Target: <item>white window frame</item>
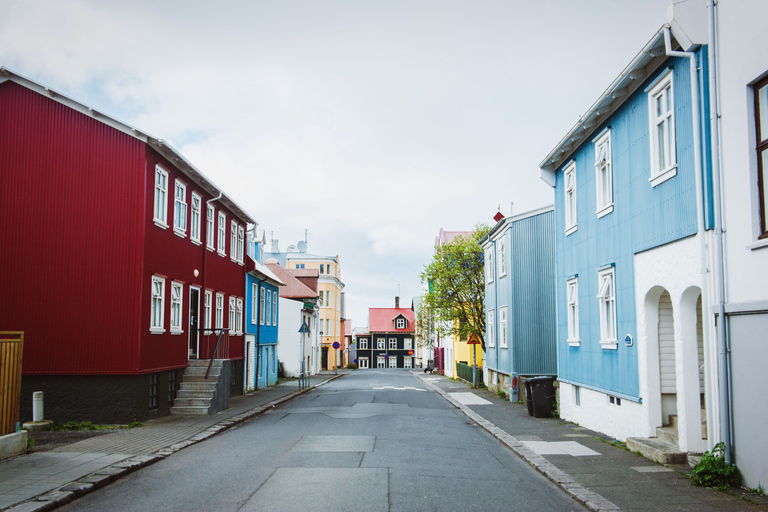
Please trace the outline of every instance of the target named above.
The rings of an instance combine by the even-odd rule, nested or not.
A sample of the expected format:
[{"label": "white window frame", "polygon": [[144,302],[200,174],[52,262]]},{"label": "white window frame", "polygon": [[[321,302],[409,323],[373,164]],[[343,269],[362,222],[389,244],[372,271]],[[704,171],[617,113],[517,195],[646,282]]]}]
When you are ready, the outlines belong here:
[{"label": "white window frame", "polygon": [[171,286],[171,297],[170,320],[170,330],[172,334],[179,334],[183,333],[182,326],[183,284],[182,282],[172,281]]},{"label": "white window frame", "polygon": [[487,345],[492,348],[495,347],[495,312],[492,308],[488,311],[487,330],[486,328]]},{"label": "white window frame", "polygon": [[223,330],[223,317],[224,299],[224,295],[221,293],[216,293],[215,318],[215,330]]},{"label": "white window frame", "polygon": [[574,277],[567,280],[566,285],[567,331],[568,329],[567,342],[569,346],[580,346],[579,330],[578,293],[578,278]]},{"label": "white window frame", "polygon": [[577,194],[577,185],[576,162],[571,162],[564,170],[564,199],[565,221],[565,235],[567,236],[576,231],[578,227]]},{"label": "white window frame", "polygon": [[411,369],[412,367],[412,357],[408,356],[404,356],[404,368],[407,369]]},{"label": "white window frame", "polygon": [[165,283],[165,278],[158,276],[152,276],[151,281],[151,303],[150,326],[150,332],[154,334],[165,333],[164,324]]},{"label": "white window frame", "polygon": [[265,300],[266,290],[262,287],[259,294],[260,311],[259,316],[259,324],[263,326],[265,323]]},{"label": "white window frame", "polygon": [[499,348],[508,348],[508,333],[507,328],[508,324],[507,311],[507,306],[503,306],[498,308],[499,316]]},{"label": "white window frame", "polygon": [[616,294],[615,271],[614,266],[598,271],[598,292],[600,331],[600,343],[603,349],[617,349],[618,345],[616,315]]},{"label": "white window frame", "polygon": [[192,191],[191,199],[190,237],[191,241],[197,245],[200,245],[201,241],[201,213],[202,199],[200,195]]},{"label": "white window frame", "polygon": [[613,211],[613,182],[612,169],[611,146],[611,129],[607,129],[596,138],[594,143],[595,159],[596,195],[596,214],[599,219]]},{"label": "white window frame", "polygon": [[383,356],[377,356],[377,369],[386,368],[387,361],[385,357]]},{"label": "white window frame", "polygon": [[495,274],[493,266],[493,251],[490,246],[486,250],[485,258],[486,278],[486,283],[492,283],[494,279],[494,274]]},{"label": "white window frame", "polygon": [[367,357],[362,357],[360,358],[359,359],[359,368],[362,369],[369,369],[369,358]]},{"label": "white window frame", "polygon": [[272,296],[272,324],[273,326],[277,326],[277,314],[278,294],[277,290],[274,290]]},{"label": "white window frame", "polygon": [[389,338],[388,341],[388,350],[397,350],[397,338]]},{"label": "white window frame", "polygon": [[238,262],[238,225],[235,220],[231,220],[230,225],[230,257],[233,262]]},{"label": "white window frame", "polygon": [[271,319],[272,321],[271,309],[272,299],[271,301],[272,295],[272,290],[268,289],[266,291],[266,301],[265,303],[266,307],[265,314],[265,318],[266,326],[271,326],[272,324]]},{"label": "white window frame", "polygon": [[386,350],[386,338],[377,338],[377,350]]},{"label": "white window frame", "polygon": [[207,204],[207,215],[206,244],[208,250],[215,251],[216,227],[216,215],[215,208],[212,204]]},{"label": "white window frame", "polygon": [[228,303],[229,304],[228,311],[228,317],[229,331],[230,335],[236,335],[236,297],[230,295]]},{"label": "white window frame", "polygon": [[238,226],[237,239],[237,260],[239,264],[244,265],[245,236],[245,230],[243,226]]},{"label": "white window frame", "polygon": [[413,348],[413,342],[412,338],[404,338],[404,349],[407,350],[412,350]]},{"label": "white window frame", "polygon": [[[676,175],[677,166],[676,157],[675,111],[673,77],[673,71],[669,69],[648,92],[651,163],[651,172],[650,183],[654,187]],[[664,148],[664,166],[660,160],[660,140],[659,131],[660,127],[664,132],[667,143]],[[663,113],[657,114],[657,102],[660,98],[665,109]],[[670,106],[666,109],[667,104]]]},{"label": "white window frame", "polygon": [[391,354],[388,358],[388,368],[392,369],[393,368],[397,369],[397,356],[392,356]]},{"label": "white window frame", "polygon": [[497,242],[497,262],[498,276],[499,278],[503,277],[507,275],[506,264],[505,238],[503,235]]},{"label": "white window frame", "polygon": [[207,330],[212,328],[212,324],[213,294],[211,290],[206,290],[204,294],[204,326]]},{"label": "white window frame", "polygon": [[226,214],[220,210],[218,213],[218,238],[217,251],[220,256],[226,256],[226,250],[225,246],[226,242]]},{"label": "white window frame", "polygon": [[186,199],[186,184],[176,178],[174,185],[174,222],[173,229],[174,233],[182,237],[186,237],[187,225],[187,209],[188,207]]},{"label": "white window frame", "polygon": [[404,318],[397,318],[396,321],[396,329],[405,329],[406,327],[406,322]]},{"label": "white window frame", "polygon": [[243,334],[243,298],[236,298],[236,316],[235,320],[236,324],[236,332],[239,336]]},{"label": "white window frame", "polygon": [[368,348],[368,339],[366,338],[362,338],[358,340],[359,345],[358,349],[361,350],[367,350]]},{"label": "white window frame", "polygon": [[252,285],[252,291],[251,295],[252,301],[251,324],[256,325],[258,324],[258,303],[259,299],[258,294],[258,288],[259,290],[258,284],[254,282]]},{"label": "white window frame", "polygon": [[154,215],[153,219],[155,224],[164,229],[168,229],[167,218],[168,187],[169,175],[159,164],[157,166],[156,164],[154,198]]}]

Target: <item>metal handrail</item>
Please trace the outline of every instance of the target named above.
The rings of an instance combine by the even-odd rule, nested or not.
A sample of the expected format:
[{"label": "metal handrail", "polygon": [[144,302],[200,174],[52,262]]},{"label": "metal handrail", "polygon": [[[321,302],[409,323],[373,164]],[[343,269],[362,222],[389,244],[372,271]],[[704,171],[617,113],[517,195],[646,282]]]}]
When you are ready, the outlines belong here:
[{"label": "metal handrail", "polygon": [[220,342],[225,332],[229,332],[224,329],[221,329],[213,352],[210,358],[208,367],[205,376],[206,381],[209,376],[211,369],[213,363],[219,347]]}]

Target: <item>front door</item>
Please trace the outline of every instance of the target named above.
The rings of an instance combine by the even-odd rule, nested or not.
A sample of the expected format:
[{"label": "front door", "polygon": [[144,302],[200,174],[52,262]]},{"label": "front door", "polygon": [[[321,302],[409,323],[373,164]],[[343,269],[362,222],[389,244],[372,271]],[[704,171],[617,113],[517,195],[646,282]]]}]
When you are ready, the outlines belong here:
[{"label": "front door", "polygon": [[190,307],[189,316],[190,320],[189,331],[189,359],[197,359],[198,353],[198,342],[199,308],[199,289],[190,287]]},{"label": "front door", "polygon": [[328,347],[322,347],[322,352],[321,367],[324,371],[328,369]]}]

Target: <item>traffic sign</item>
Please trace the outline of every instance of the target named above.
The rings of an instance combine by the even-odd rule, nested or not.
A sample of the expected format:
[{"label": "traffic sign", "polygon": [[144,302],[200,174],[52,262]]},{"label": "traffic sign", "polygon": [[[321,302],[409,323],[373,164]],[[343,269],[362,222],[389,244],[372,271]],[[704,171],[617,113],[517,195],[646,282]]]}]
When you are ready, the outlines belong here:
[{"label": "traffic sign", "polygon": [[477,344],[481,344],[479,339],[475,334],[471,334],[467,342],[467,344],[473,345]]},{"label": "traffic sign", "polygon": [[340,343],[338,342],[334,342],[332,346],[333,346],[334,349],[338,349],[340,347]]},{"label": "traffic sign", "polygon": [[409,350],[408,353],[408,355],[413,355],[413,350]]}]

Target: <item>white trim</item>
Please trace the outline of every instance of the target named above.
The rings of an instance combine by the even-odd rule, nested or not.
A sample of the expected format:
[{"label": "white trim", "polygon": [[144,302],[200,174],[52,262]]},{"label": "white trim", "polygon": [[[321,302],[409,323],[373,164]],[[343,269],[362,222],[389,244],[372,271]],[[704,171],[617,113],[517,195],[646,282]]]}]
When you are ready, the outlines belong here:
[{"label": "white trim", "polygon": [[188,205],[186,195],[187,187],[185,183],[177,178],[174,182],[174,219],[173,232],[183,238],[186,237],[188,214]]},{"label": "white trim", "polygon": [[493,251],[489,246],[486,252],[485,258],[486,278],[486,283],[492,283],[494,280],[495,271],[494,266],[494,256]]},{"label": "white trim", "polygon": [[495,348],[495,311],[491,308],[488,312],[487,328],[486,329],[487,346],[491,348]]},{"label": "white trim", "polygon": [[508,348],[508,328],[507,330],[508,323],[507,310],[507,306],[503,306],[498,308],[499,314],[499,348]]},{"label": "white trim", "polygon": [[648,179],[652,186],[655,187],[664,182],[676,176],[677,167],[676,165],[671,168],[659,174]]},{"label": "white trim", "polygon": [[[171,285],[170,330],[172,334],[183,334],[183,283],[176,281],[172,281]],[[174,293],[178,290],[178,296]]]},{"label": "white trim", "polygon": [[215,208],[212,204],[207,204],[206,223],[206,246],[208,250],[213,251],[215,250],[216,232],[216,213]]},{"label": "white trim", "polygon": [[[150,323],[150,332],[153,334],[160,334],[165,332],[164,325],[165,286],[165,278],[163,277],[153,275],[151,278],[151,286],[150,290],[151,296]],[[158,307],[159,302],[159,311],[157,311]]]},{"label": "white trim", "polygon": [[[190,307],[189,312],[191,317],[192,312],[191,307],[191,302],[192,290],[196,290],[198,293],[198,303],[197,310],[194,315],[197,319],[197,341],[195,349],[195,354],[199,354],[200,332],[200,313],[201,305],[200,301],[201,295],[201,290],[199,286],[189,285]],[[193,330],[190,326],[189,332],[188,330],[187,344],[189,347],[189,339],[191,336]]]},{"label": "white trim", "polygon": [[565,224],[565,235],[567,236],[576,231],[578,226],[577,191],[578,186],[575,161],[571,161],[565,168],[563,172],[564,180],[563,179]]},{"label": "white trim", "polygon": [[406,338],[408,337],[404,338],[404,349],[407,350],[413,350],[413,339],[411,338]]},{"label": "white trim", "polygon": [[598,310],[600,326],[600,343],[603,349],[618,349],[617,331],[618,332],[616,317],[617,314],[616,297],[615,267],[610,267],[598,272],[598,287],[599,291],[597,297],[599,302],[598,306]]},{"label": "white trim", "polygon": [[[169,177],[168,172],[157,163],[155,170],[153,220],[155,224],[163,229],[168,229],[167,218],[168,185]],[[160,175],[162,180],[157,180]]]},{"label": "white trim", "polygon": [[223,329],[223,324],[224,294],[222,293],[216,293],[215,312],[215,330]]},{"label": "white trim", "polygon": [[[567,329],[568,333],[567,342],[569,346],[580,347],[579,326],[578,289],[578,277],[574,277],[566,281],[566,307]],[[572,316],[571,312],[572,308],[574,311]]]},{"label": "white trim", "polygon": [[233,218],[230,223],[230,257],[231,261],[238,262],[238,224]]},{"label": "white trim", "polygon": [[[594,142],[595,160],[596,205],[596,214],[598,218],[605,216],[613,211],[613,183],[612,150],[611,131],[607,127]],[[602,192],[606,189],[606,195]],[[607,186],[603,183],[607,181]]]},{"label": "white trim", "polygon": [[501,278],[507,276],[506,259],[506,254],[505,233],[498,239],[497,246],[497,263],[498,277]]},{"label": "white trim", "polygon": [[238,225],[237,240],[237,260],[240,265],[244,265],[244,259],[245,237],[245,231],[243,225]]},{"label": "white trim", "polygon": [[236,327],[236,296],[229,296],[228,304],[229,304],[228,310],[228,314],[229,334],[234,336],[237,332]]},{"label": "white trim", "polygon": [[190,239],[195,245],[201,245],[202,208],[202,197],[195,192],[191,193],[190,209],[191,213],[190,218]]},{"label": "white trim", "polygon": [[223,211],[219,211],[218,214],[217,244],[217,253],[222,257],[226,256],[226,215]]},{"label": "white trim", "polygon": [[764,239],[762,240],[758,240],[757,242],[747,245],[746,248],[750,250],[755,250],[760,249],[766,247],[768,247],[768,239]]},{"label": "white trim", "polygon": [[204,295],[203,309],[204,311],[204,329],[211,329],[213,325],[212,323],[213,315],[212,313],[214,308],[213,303],[213,290],[205,290]]},{"label": "white trim", "polygon": [[388,338],[388,341],[387,350],[397,350],[397,338]]},{"label": "white trim", "polygon": [[[673,70],[670,69],[659,76],[658,81],[648,92],[648,107],[650,138],[651,171],[650,182],[654,187],[675,175],[677,163],[676,156],[675,109],[673,78]],[[664,154],[665,164],[662,169],[658,159],[660,142],[658,134],[658,127],[663,125],[668,145]],[[664,111],[661,115],[657,115],[657,101],[660,97],[665,104],[663,105]],[[665,108],[668,103],[669,109]]]},{"label": "white trim", "polygon": [[236,316],[235,320],[236,326],[236,332],[239,336],[243,334],[243,298],[236,298]]}]

